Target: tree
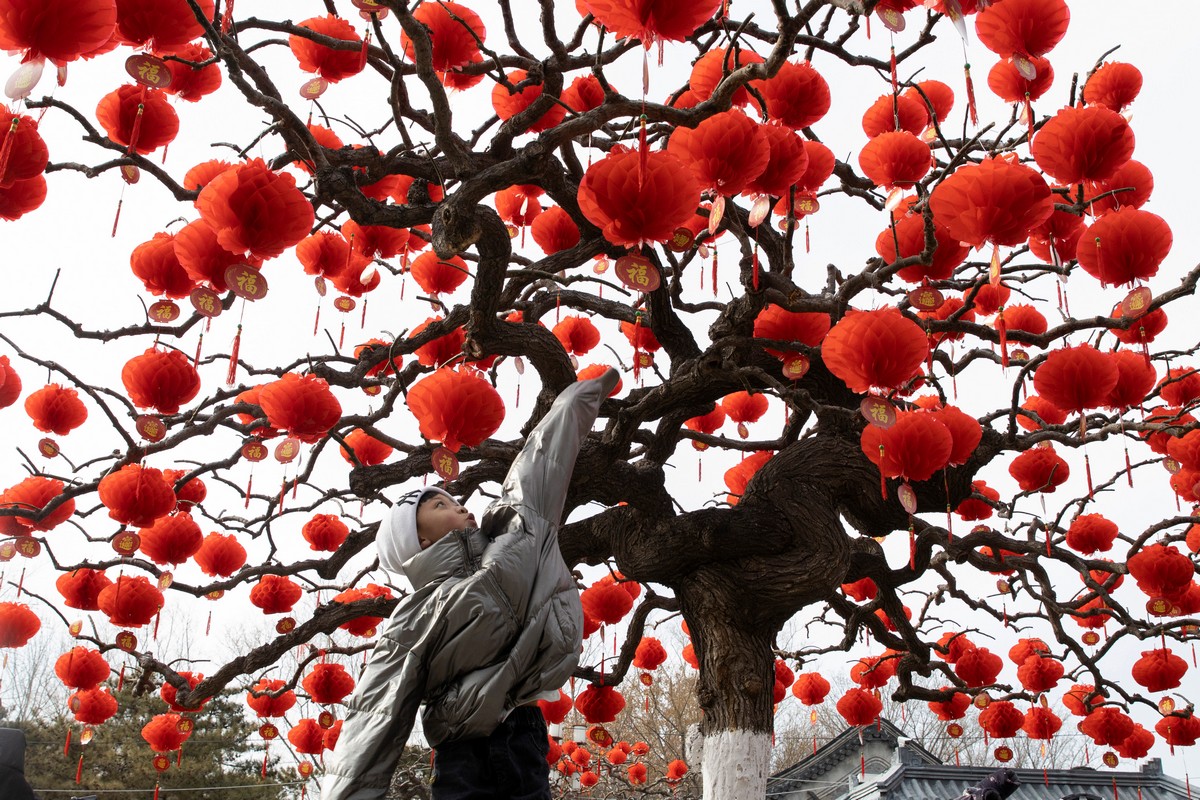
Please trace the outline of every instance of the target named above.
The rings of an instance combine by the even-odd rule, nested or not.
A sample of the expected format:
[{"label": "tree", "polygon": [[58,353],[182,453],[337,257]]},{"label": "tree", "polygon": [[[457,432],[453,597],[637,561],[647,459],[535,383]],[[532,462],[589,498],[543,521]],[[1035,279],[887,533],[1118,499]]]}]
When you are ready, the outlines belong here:
[{"label": "tree", "polygon": [[[437,472],[456,493],[486,496],[582,357],[626,370],[580,455],[559,540],[569,564],[609,567],[650,588],[634,613],[625,645],[606,665],[585,665],[580,679],[620,684],[651,615],[680,611],[690,628],[703,716],[706,797],[761,797],[769,762],[775,661],[782,654],[794,667],[855,647],[863,637],[886,648],[895,700],[950,700],[955,690],[1023,704],[1074,679],[1098,688],[1083,699],[1160,719],[1157,694],[1178,686],[1169,651],[1196,636],[1192,517],[1141,497],[1152,486],[1195,502],[1193,343],[1160,330],[1188,310],[1200,270],[1162,270],[1163,285],[1149,290],[1170,247],[1170,228],[1142,206],[1149,170],[1133,160],[1133,133],[1122,113],[1141,82],[1117,63],[1046,60],[1068,25],[1062,0],[823,0],[684,4],[539,0],[533,26],[531,5],[356,0],[297,23],[251,1],[141,3],[91,0],[54,41],[21,27],[51,6],[2,0],[0,39],[24,58],[8,89],[24,111],[14,112],[1,159],[0,214],[53,255],[86,238],[86,214],[98,206],[81,176],[101,181],[110,199],[119,176],[126,185],[119,228],[147,294],[145,315],[125,297],[109,307],[97,300],[131,283],[120,258],[92,240],[41,296],[5,309],[1,398],[21,398],[44,441],[11,408],[4,412],[18,441],[0,534],[63,574],[82,567],[118,572],[146,600],[107,616],[124,627],[149,623],[164,585],[167,603],[246,604],[289,616],[259,645],[229,657],[191,689],[165,654],[154,654],[100,620],[79,641],[164,676],[188,703],[251,683],[300,644],[315,643],[273,693],[294,688],[323,654],[353,656],[370,643],[337,630],[362,616],[384,617],[396,594],[370,588],[377,502]],[[997,673],[981,635],[1040,637],[1036,680]],[[934,43],[1000,55],[988,95],[978,67],[965,93]],[[30,234],[47,184],[80,236]],[[95,111],[84,76],[124,62],[139,83],[113,90],[110,76]],[[236,541],[195,571],[200,526]],[[1186,697],[1158,725],[1181,743],[1193,724]],[[70,65],[70,80],[55,92],[36,87],[45,58]],[[53,588],[32,587],[39,615],[69,621]],[[825,634],[791,645],[778,638],[798,614]],[[1158,642],[1135,688],[1124,659],[1143,642]],[[837,245],[829,267],[816,275],[806,254],[809,240]],[[332,326],[311,291],[340,293]],[[691,443],[708,462],[707,478],[691,479]],[[14,609],[17,645],[30,624]]]}]

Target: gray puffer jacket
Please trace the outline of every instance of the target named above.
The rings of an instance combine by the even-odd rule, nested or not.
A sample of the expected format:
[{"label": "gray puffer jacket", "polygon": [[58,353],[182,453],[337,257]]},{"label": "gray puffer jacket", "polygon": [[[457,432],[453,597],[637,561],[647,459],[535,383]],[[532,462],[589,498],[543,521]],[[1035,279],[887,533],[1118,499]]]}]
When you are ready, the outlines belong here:
[{"label": "gray puffer jacket", "polygon": [[425,701],[422,723],[430,745],[489,735],[512,710],[564,685],[578,663],[582,629],[582,611],[575,583],[561,556],[556,536],[575,459],[603,400],[619,380],[612,369],[603,376],[567,387],[529,437],[503,482],[501,497],[489,507],[478,529],[453,532],[403,563],[414,590],[399,604],[386,625],[350,700],[342,731],[322,784],[322,800],[375,800],[382,798],[412,729],[419,704]]}]

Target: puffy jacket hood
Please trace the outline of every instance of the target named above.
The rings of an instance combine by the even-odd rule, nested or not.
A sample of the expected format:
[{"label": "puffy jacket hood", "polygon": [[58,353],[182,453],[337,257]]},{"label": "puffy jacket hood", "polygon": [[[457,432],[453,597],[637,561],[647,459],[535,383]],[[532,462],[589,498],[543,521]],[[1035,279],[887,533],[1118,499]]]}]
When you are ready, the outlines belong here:
[{"label": "puffy jacket hood", "polygon": [[383,568],[397,575],[406,575],[405,562],[421,552],[417,531],[417,510],[423,497],[432,494],[440,494],[457,503],[455,499],[442,489],[434,487],[425,487],[408,493],[400,497],[381,521],[376,540],[380,563]]}]

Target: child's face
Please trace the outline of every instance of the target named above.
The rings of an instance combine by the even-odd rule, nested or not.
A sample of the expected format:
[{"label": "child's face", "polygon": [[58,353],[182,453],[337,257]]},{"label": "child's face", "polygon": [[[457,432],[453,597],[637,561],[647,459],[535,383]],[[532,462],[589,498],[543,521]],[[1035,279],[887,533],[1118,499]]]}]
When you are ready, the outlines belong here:
[{"label": "child's face", "polygon": [[441,495],[437,495],[421,504],[417,511],[417,533],[422,549],[427,548],[454,530],[477,527],[474,516],[462,505]]}]

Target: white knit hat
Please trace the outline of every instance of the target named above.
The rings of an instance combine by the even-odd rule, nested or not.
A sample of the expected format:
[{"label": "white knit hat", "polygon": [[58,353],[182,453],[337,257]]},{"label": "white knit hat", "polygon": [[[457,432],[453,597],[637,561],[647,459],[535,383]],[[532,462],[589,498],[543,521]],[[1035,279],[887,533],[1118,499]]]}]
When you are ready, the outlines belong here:
[{"label": "white knit hat", "polygon": [[391,572],[400,575],[404,574],[403,563],[421,551],[417,530],[417,510],[422,499],[428,494],[441,494],[457,504],[455,498],[441,488],[427,487],[407,493],[399,498],[380,522],[376,542],[381,566]]}]

